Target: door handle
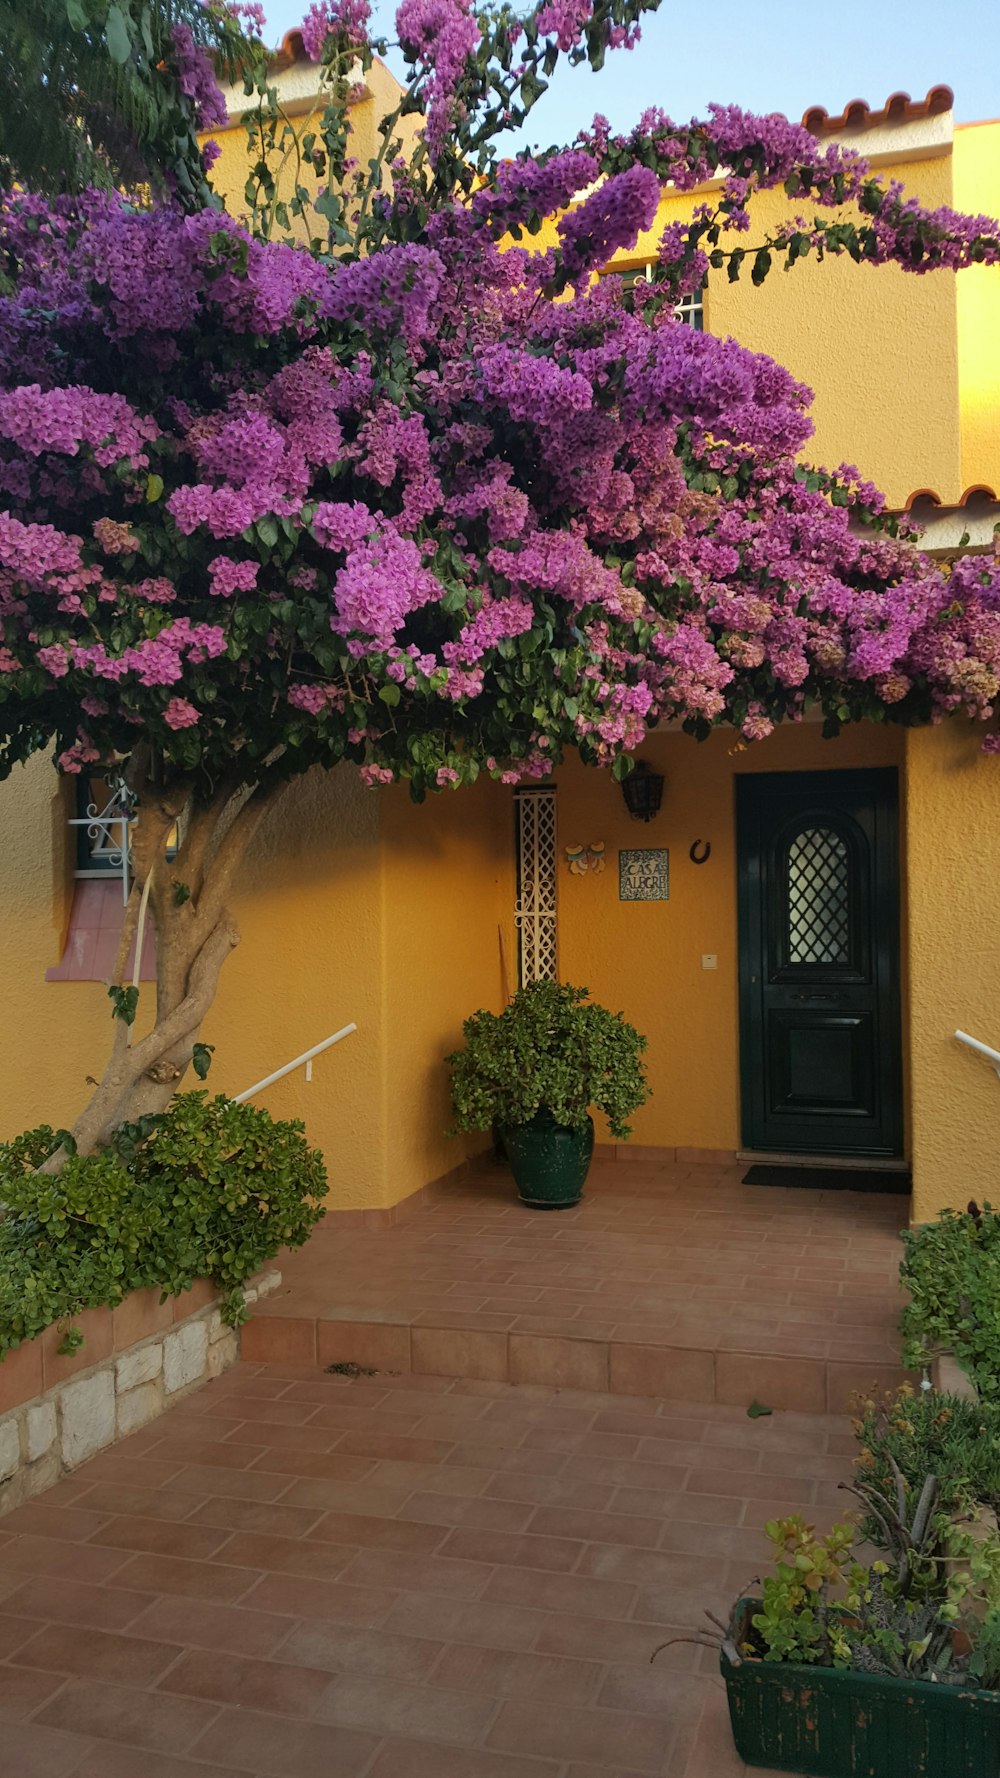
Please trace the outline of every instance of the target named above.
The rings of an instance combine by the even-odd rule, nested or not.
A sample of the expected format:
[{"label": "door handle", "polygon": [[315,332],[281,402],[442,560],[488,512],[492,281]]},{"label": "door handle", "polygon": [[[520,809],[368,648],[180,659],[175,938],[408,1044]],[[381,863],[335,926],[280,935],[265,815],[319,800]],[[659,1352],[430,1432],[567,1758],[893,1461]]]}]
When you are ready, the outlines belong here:
[{"label": "door handle", "polygon": [[843,996],[835,993],[811,993],[801,992],[791,997],[801,1002],[817,1003],[838,1004],[842,1001]]}]

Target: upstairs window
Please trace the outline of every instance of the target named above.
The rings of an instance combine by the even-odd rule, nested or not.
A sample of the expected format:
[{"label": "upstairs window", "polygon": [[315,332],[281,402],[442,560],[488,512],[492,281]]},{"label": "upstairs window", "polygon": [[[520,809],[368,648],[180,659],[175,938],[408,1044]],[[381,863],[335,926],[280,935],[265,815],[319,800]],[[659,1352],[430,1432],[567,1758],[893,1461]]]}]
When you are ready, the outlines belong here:
[{"label": "upstairs window", "polygon": [[[699,331],[705,331],[704,303],[705,285],[704,281],[698,290],[683,297],[673,310],[677,319]],[[628,289],[641,281],[652,282],[654,261],[650,260],[636,263],[623,268],[609,267],[601,276],[615,275],[620,277],[624,286]]]}]

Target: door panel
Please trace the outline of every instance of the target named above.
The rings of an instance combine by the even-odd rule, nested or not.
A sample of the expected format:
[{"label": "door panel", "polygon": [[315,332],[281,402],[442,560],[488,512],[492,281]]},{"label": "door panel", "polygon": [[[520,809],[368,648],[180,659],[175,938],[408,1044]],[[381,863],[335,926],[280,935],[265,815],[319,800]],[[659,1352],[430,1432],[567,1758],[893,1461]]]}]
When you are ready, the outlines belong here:
[{"label": "door panel", "polygon": [[786,1152],[898,1155],[902,1137],[898,962],[899,902],[896,773],[888,770],[752,775],[737,780],[740,922],[741,1066],[743,1143],[751,1149]]}]

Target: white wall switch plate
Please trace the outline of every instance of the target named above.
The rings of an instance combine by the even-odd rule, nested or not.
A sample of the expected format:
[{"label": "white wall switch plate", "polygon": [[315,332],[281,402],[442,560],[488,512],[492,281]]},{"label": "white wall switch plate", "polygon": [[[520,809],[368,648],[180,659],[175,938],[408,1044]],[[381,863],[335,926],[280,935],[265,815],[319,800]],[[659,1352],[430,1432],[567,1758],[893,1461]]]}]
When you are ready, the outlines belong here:
[{"label": "white wall switch plate", "polygon": [[713,971],[717,969],[718,965],[717,954],[711,953],[701,955],[701,966],[703,970]]}]

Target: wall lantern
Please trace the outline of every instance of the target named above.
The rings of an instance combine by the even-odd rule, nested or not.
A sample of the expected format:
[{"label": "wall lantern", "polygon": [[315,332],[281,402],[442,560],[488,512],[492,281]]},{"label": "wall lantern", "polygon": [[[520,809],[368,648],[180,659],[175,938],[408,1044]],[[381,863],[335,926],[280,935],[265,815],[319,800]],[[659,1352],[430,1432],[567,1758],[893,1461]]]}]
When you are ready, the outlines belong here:
[{"label": "wall lantern", "polygon": [[624,799],[630,814],[633,818],[649,822],[660,809],[664,785],[664,775],[653,771],[646,761],[638,760],[630,774],[622,780],[621,786]]}]

